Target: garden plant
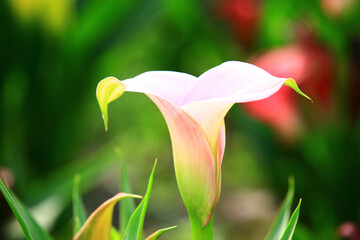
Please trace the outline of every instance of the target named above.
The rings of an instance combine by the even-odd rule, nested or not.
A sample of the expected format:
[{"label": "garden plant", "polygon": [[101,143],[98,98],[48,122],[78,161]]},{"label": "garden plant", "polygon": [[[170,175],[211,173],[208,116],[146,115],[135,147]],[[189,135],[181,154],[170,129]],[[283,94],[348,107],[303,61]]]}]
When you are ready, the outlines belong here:
[{"label": "garden plant", "polygon": [[[292,240],[360,240],[360,26],[360,1],[350,0],[119,0],[0,0],[0,161],[0,240],[92,238],[136,239],[157,238],[172,240],[197,239],[234,240],[285,239],[290,236],[299,211],[298,202],[302,198],[301,211]],[[313,104],[294,92],[296,85],[313,100]],[[155,158],[156,169],[149,181]]]},{"label": "garden plant", "polygon": [[[308,96],[301,92],[293,78],[277,78],[260,68],[248,63],[235,61],[229,61],[207,71],[197,78],[189,74],[171,71],[150,71],[126,80],[120,81],[113,77],[104,78],[97,86],[96,95],[102,114],[106,130],[108,130],[108,104],[118,98],[126,91],[144,93],[157,105],[165,119],[169,130],[172,144],[174,166],[178,187],[189,217],[191,225],[192,236],[193,240],[213,240],[213,213],[219,202],[221,189],[221,169],[225,148],[225,126],[224,117],[234,104],[254,101],[266,98],[274,94],[284,85],[293,89],[301,95],[311,100]],[[124,176],[120,192],[97,208],[87,219],[79,191],[80,175],[75,176],[73,187],[73,221],[74,235],[73,239],[136,240],[144,239],[143,227],[153,182],[157,162],[156,160],[149,179],[147,191],[140,203],[134,208],[134,198],[142,197],[131,193],[130,183],[126,176],[126,171],[121,172]],[[299,217],[301,199],[290,218],[290,212],[294,196],[294,180],[290,177],[288,193],[266,238],[268,240],[291,240]],[[27,239],[51,239],[50,235],[36,222],[29,211],[13,193],[1,182],[1,190],[17,219]],[[121,225],[119,229],[112,226],[112,220],[114,207],[117,202],[120,202]],[[161,229],[150,235],[146,239],[157,239],[166,232],[177,226],[173,226]]]}]

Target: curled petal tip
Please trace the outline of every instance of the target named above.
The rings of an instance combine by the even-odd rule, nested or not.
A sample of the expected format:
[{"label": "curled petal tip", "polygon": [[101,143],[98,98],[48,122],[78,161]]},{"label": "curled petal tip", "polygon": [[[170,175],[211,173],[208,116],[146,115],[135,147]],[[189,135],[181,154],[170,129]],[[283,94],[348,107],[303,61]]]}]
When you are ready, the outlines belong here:
[{"label": "curled petal tip", "polygon": [[284,85],[291,87],[292,89],[302,96],[306,98],[312,102],[313,102],[313,100],[300,90],[296,83],[294,79],[290,78],[289,77],[286,81],[285,79]]},{"label": "curled petal tip", "polygon": [[102,116],[102,117],[104,124],[105,131],[108,131],[108,124],[107,120],[104,115],[103,113]]},{"label": "curled petal tip", "polygon": [[114,77],[109,77],[100,81],[98,85],[97,84],[96,95],[102,114],[102,117],[104,121],[105,129],[106,132],[108,128],[108,104],[120,97],[124,92],[126,88],[124,84]]}]

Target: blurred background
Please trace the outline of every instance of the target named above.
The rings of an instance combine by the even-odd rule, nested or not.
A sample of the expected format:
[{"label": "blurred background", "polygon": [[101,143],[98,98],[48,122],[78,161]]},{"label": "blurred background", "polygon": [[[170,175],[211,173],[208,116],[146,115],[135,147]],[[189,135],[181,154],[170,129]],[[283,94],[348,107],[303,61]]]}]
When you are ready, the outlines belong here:
[{"label": "blurred background", "polygon": [[[294,77],[302,90],[313,99],[314,104],[285,87],[269,99],[234,106],[226,117],[227,143],[222,170],[222,196],[215,212],[214,240],[241,239],[255,240],[264,238],[274,215],[286,193],[288,176],[294,176],[296,183],[296,200],[303,198],[300,220],[294,238],[298,240],[315,239],[359,239],[360,209],[360,124],[359,116],[360,46],[360,9],[358,0],[308,0],[304,1],[276,0],[170,0],[1,0],[0,5],[0,176],[7,184],[32,211],[41,224],[47,228],[56,239],[70,239],[72,235],[72,220],[71,195],[73,178],[76,173],[81,173],[84,200],[89,214],[107,199],[119,192],[120,159],[126,159],[133,192],[141,195],[145,194],[148,177],[155,158],[159,160],[145,224],[145,232],[150,233],[160,228],[178,224],[178,228],[164,235],[163,239],[190,239],[190,229],[186,212],[177,189],[172,160],[171,144],[166,124],[156,106],[145,95],[129,93],[110,105],[109,131],[105,132],[95,94],[96,85],[102,79],[111,75],[123,80],[150,70],[171,70],[185,72],[198,76],[205,71],[227,60],[247,61],[261,67],[277,77]],[[23,239],[22,234],[4,198],[0,196],[0,239]]]}]

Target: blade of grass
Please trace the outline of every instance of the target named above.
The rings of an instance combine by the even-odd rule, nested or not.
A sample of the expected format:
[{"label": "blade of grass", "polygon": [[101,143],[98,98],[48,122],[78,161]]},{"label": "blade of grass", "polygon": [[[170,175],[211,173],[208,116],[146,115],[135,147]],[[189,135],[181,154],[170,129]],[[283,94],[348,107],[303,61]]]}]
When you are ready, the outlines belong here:
[{"label": "blade of grass", "polygon": [[[125,233],[127,226],[128,223],[132,214],[135,210],[135,203],[133,199],[129,198],[130,199],[124,199],[124,200],[120,202],[119,214],[120,218],[120,224],[119,228],[121,233]],[[120,155],[121,165],[121,175],[120,190],[121,192],[130,193],[132,192],[131,187],[129,181],[127,169],[126,160],[122,157]]]},{"label": "blade of grass", "polygon": [[74,176],[73,196],[73,217],[74,225],[73,227],[74,235],[79,231],[86,220],[86,215],[85,210],[82,199],[81,200],[80,187],[80,178],[81,178],[79,174],[78,174]]},{"label": "blade of grass", "polygon": [[284,233],[282,236],[281,240],[291,240],[296,227],[299,216],[301,204],[302,200],[300,198],[300,200],[297,207],[293,213],[288,224]]},{"label": "blade of grass", "polygon": [[289,178],[289,185],[287,194],[280,208],[267,236],[265,239],[268,240],[279,240],[283,234],[289,221],[290,215],[291,206],[293,201],[295,189],[294,181],[293,177]]},{"label": "blade of grass", "polygon": [[146,212],[149,199],[151,192],[154,174],[157,162],[157,160],[156,159],[149,179],[147,190],[147,191],[143,199],[132,215],[128,224],[123,240],[140,240],[142,236],[142,230]]},{"label": "blade of grass", "polygon": [[17,198],[11,191],[7,189],[3,182],[0,179],[0,189],[5,198],[13,212],[21,227],[25,235],[26,239],[31,240],[35,240],[39,239],[44,240],[48,240],[52,239],[45,229],[42,228],[35,220],[25,205],[20,201]]}]

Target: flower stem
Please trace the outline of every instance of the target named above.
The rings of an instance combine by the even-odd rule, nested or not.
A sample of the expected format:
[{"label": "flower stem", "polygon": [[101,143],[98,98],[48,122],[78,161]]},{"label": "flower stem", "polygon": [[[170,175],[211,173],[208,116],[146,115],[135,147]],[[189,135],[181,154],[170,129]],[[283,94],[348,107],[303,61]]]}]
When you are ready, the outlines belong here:
[{"label": "flower stem", "polygon": [[190,217],[191,228],[192,232],[192,239],[195,240],[212,240],[212,234],[213,222],[213,218],[212,216],[209,222],[206,226],[203,226],[202,222],[199,219]]}]

